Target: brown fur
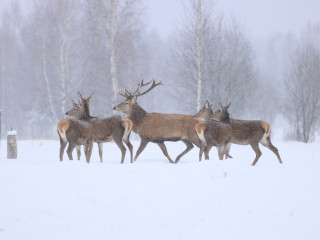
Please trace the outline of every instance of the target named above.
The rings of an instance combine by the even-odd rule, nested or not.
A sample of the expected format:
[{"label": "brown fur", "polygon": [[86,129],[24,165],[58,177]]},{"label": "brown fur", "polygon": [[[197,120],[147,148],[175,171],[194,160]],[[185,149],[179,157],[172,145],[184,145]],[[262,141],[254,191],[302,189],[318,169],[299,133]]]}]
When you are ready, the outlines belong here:
[{"label": "brown fur", "polygon": [[64,160],[63,159],[63,153],[66,146],[69,141],[69,145],[67,151],[68,156],[70,161],[73,159],[72,152],[75,147],[79,145],[85,145],[85,151],[86,159],[89,164],[91,155],[90,146],[92,150],[93,138],[93,128],[92,124],[85,121],[74,119],[64,119],[59,122],[57,127],[60,139],[60,161]]},{"label": "brown fur", "polygon": [[[251,145],[256,154],[256,157],[252,163],[253,167],[257,162],[262,154],[259,147],[259,143],[268,148],[273,152],[274,152],[278,159],[281,164],[282,161],[277,148],[272,144],[270,138],[271,128],[269,124],[263,121],[257,120],[242,120],[230,118],[230,125],[232,128],[232,134],[231,143],[242,145]],[[220,120],[221,113],[219,109],[213,114],[211,114],[211,118],[218,120]],[[226,155],[231,157],[229,154],[230,148],[230,144],[226,150]],[[197,117],[208,116],[203,114],[202,115]],[[206,110],[209,111],[209,109]]]},{"label": "brown fur", "polygon": [[[199,122],[199,120],[190,115],[178,114],[147,113],[136,103],[136,98],[131,99],[128,99],[122,103],[114,107],[115,110],[126,113],[133,124],[132,130],[141,137],[141,143],[137,151],[134,159],[136,160],[149,142],[153,142],[158,144],[164,154],[171,163],[176,163],[180,160],[181,157],[192,149],[194,144],[200,148],[201,145],[197,135],[195,127]],[[187,148],[176,158],[175,162],[172,160],[168,154],[164,141],[179,141],[181,140],[186,144]]]},{"label": "brown fur", "polygon": [[[126,149],[122,142],[123,140],[128,147],[130,152],[131,164],[133,161],[133,147],[129,140],[130,135],[132,127],[132,122],[128,119],[123,117],[117,116],[113,116],[108,118],[93,118],[89,121],[94,125],[94,142],[100,143],[114,141],[120,149],[122,153],[121,163],[124,163],[125,153],[126,155]],[[100,156],[102,162],[102,153],[101,151]]]},{"label": "brown fur", "polygon": [[261,121],[260,122],[260,123],[264,130],[266,134],[266,136],[269,136],[271,132],[271,128],[269,124],[265,122]]},{"label": "brown fur", "polygon": [[[85,145],[85,150],[86,160],[88,164],[91,158],[93,143],[94,136],[93,135],[93,125],[87,120],[91,117],[87,115],[87,108],[81,108],[76,104],[72,101],[73,103],[73,107],[67,114],[76,110],[74,109],[81,109],[81,110],[81,113],[78,115],[79,119],[73,119],[75,118],[68,119],[69,125],[67,130],[65,133],[61,131],[60,127],[64,125],[62,119],[58,124],[58,132],[60,139],[60,161],[64,160],[63,159],[63,152],[68,142],[69,144],[67,151],[68,156],[70,161],[73,159],[72,154],[73,149],[81,145]],[[88,99],[83,99],[80,93],[78,93],[80,102],[83,106],[91,100],[92,94]],[[62,121],[62,124],[59,123]],[[79,154],[78,157],[79,159]]]},{"label": "brown fur", "polygon": [[[74,103],[73,109],[66,113],[77,118],[84,118],[93,125],[93,130],[94,140],[98,145],[100,160],[102,163],[103,147],[103,142],[107,142],[114,141],[120,149],[122,154],[121,159],[121,163],[124,163],[126,149],[123,144],[122,141],[128,146],[130,152],[131,162],[133,162],[133,147],[129,139],[132,127],[132,122],[127,118],[118,116],[114,116],[107,118],[99,118],[90,116],[90,104],[88,99],[83,99],[80,94],[79,100],[84,108],[80,108]],[[84,112],[85,116],[79,113],[79,111]],[[79,159],[81,154],[79,149],[78,155]]]},{"label": "brown fur", "polygon": [[68,129],[70,125],[70,120],[68,119],[63,119],[59,121],[57,125],[57,129],[60,135],[61,134],[65,134]]},{"label": "brown fur", "polygon": [[206,148],[201,150],[200,153],[200,160],[201,158],[202,153],[204,150],[206,160],[210,159],[209,158],[209,151],[211,150],[212,146],[214,146],[218,147],[219,157],[220,160],[223,160],[223,157],[225,153],[225,149],[226,149],[231,140],[232,130],[231,125],[227,124],[213,120],[206,120],[204,126],[205,124],[205,129],[204,136],[207,144]]}]

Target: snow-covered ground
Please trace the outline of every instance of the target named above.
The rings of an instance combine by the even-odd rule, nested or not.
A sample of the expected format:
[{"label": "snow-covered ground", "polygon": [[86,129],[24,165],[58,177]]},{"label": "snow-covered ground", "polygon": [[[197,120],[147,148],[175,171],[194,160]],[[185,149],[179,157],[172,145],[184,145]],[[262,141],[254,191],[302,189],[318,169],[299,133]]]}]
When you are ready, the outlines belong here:
[{"label": "snow-covered ground", "polygon": [[[216,149],[211,150],[209,161],[198,162],[198,149],[194,149],[182,158],[179,164],[170,164],[166,159],[157,145],[150,143],[134,164],[130,164],[128,152],[124,164],[120,165],[120,151],[114,143],[104,143],[104,162],[100,164],[96,145],[94,146],[92,160],[88,166],[83,153],[81,160],[68,161],[65,153],[63,162],[58,161],[59,141],[50,140],[18,141],[18,160],[6,159],[6,141],[2,142],[0,152],[0,240],[39,239],[69,239],[137,239],[142,240],[167,239],[236,239],[255,240],[300,239],[316,240],[320,239],[320,143],[308,144],[289,142],[274,141],[274,145],[278,148],[284,163],[280,164],[272,152],[261,146],[263,154],[256,166],[250,166],[255,156],[250,146],[233,145],[230,152],[235,158],[222,161],[218,160]],[[184,143],[167,143],[169,153],[173,158],[184,149]],[[133,140],[134,152],[140,143]]]}]

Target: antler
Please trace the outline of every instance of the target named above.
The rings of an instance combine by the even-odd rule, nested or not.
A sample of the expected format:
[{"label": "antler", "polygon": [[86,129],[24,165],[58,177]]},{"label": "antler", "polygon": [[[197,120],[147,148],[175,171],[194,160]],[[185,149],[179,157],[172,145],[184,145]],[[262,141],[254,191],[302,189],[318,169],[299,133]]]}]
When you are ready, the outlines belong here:
[{"label": "antler", "polygon": [[[125,88],[122,92],[119,88],[118,92],[121,96],[126,97],[128,99],[133,99],[131,98],[141,96],[143,95],[150,91],[157,86],[162,85],[164,85],[161,80],[157,83],[156,83],[155,79],[151,80],[148,82],[144,83],[144,79],[143,79],[139,82],[138,83],[138,87],[133,93]],[[152,81],[152,84],[150,88],[144,92],[140,93],[141,88],[150,84]]]}]

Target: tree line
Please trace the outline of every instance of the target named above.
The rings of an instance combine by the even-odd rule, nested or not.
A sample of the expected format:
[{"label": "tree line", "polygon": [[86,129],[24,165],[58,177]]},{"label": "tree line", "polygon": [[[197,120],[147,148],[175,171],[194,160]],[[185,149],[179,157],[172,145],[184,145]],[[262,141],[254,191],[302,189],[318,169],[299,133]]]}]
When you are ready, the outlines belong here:
[{"label": "tree line", "polygon": [[17,0],[2,15],[0,30],[1,71],[0,78],[1,83],[2,127],[5,133],[12,125],[23,138],[47,138],[56,136],[56,123],[65,116],[65,112],[72,106],[70,99],[75,98],[78,90],[86,94],[96,92],[91,104],[93,114],[99,116],[112,116],[112,108],[119,100],[116,91],[120,88],[135,86],[137,80],[154,78],[163,81],[166,86],[159,90],[158,96],[147,96],[140,102],[147,110],[161,112],[176,112],[192,114],[196,113],[205,100],[224,103],[232,101],[231,115],[245,119],[262,118],[272,123],[277,115],[282,114],[291,127],[288,134],[291,138],[306,142],[313,140],[320,124],[319,112],[320,104],[320,29],[319,24],[308,25],[300,36],[290,35],[283,37],[273,45],[282,49],[269,57],[269,63],[278,61],[282,63],[263,72],[255,48],[245,27],[235,18],[228,19],[210,0],[194,0],[184,1],[185,16],[170,37],[164,40],[155,33],[147,31],[146,11],[141,0],[46,0],[34,1],[29,12],[23,13]]}]

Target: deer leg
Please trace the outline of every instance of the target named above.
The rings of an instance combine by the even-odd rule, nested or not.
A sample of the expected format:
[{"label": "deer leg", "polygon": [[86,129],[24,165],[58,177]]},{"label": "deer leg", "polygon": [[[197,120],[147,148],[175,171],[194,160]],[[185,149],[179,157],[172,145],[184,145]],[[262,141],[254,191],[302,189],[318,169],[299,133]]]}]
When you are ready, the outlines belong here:
[{"label": "deer leg", "polygon": [[219,159],[222,160],[223,160],[223,158],[225,151],[224,145],[217,147]]},{"label": "deer leg", "polygon": [[93,140],[88,140],[85,145],[86,150],[85,154],[86,152],[86,160],[89,165],[90,161],[90,160],[92,152],[93,144]]},{"label": "deer leg", "polygon": [[103,160],[102,158],[103,154],[103,144],[104,143],[101,142],[97,143],[99,152],[100,161],[102,164]]},{"label": "deer leg", "polygon": [[164,143],[162,142],[158,143],[157,143],[160,148],[161,149],[163,153],[167,158],[170,162],[171,163],[175,163],[170,157],[168,154],[167,149]]},{"label": "deer leg", "polygon": [[78,160],[80,160],[81,154],[81,145],[77,145],[76,148],[77,152],[77,156]]},{"label": "deer leg", "polygon": [[142,139],[139,147],[134,158],[134,161],[136,161],[138,157],[147,145],[149,142],[150,141],[146,139]]},{"label": "deer leg", "polygon": [[67,142],[65,142],[60,139],[60,161],[63,161],[63,156],[65,148],[67,144]]},{"label": "deer leg", "polygon": [[209,148],[207,145],[207,147],[204,153],[205,153],[205,160],[209,160],[209,153],[212,147],[213,146],[209,146]]},{"label": "deer leg", "polygon": [[201,162],[203,153],[204,151],[204,149],[201,145],[199,152],[199,162]]},{"label": "deer leg", "polygon": [[120,149],[122,154],[121,160],[121,164],[125,163],[124,162],[125,155],[126,153],[126,149],[123,144],[121,139],[119,138],[114,138],[114,140],[117,145]]},{"label": "deer leg", "polygon": [[203,161],[202,160],[202,156],[205,151],[206,151],[207,147],[207,146],[206,142],[200,141],[200,145],[199,156],[199,162]]},{"label": "deer leg", "polygon": [[130,162],[133,163],[133,147],[130,141],[129,142],[129,138],[127,138],[123,139],[123,140],[129,149],[130,153]]},{"label": "deer leg", "polygon": [[234,158],[230,155],[229,154],[231,146],[231,142],[228,143],[226,143],[225,146],[225,153],[224,154],[226,159],[230,158]]},{"label": "deer leg", "polygon": [[60,156],[60,161],[63,161],[63,154],[66,146],[68,142],[69,141],[64,141],[61,136],[59,132],[60,131],[57,131],[59,136],[60,142],[60,151],[59,158]]},{"label": "deer leg", "polygon": [[76,145],[69,142],[69,146],[68,147],[67,152],[69,159],[69,160],[73,160],[72,153],[72,152],[76,146]]},{"label": "deer leg", "polygon": [[282,161],[277,148],[271,143],[270,136],[269,136],[265,139],[263,138],[260,142],[262,145],[269,149],[273,152],[274,152],[278,159],[281,165],[282,163]]},{"label": "deer leg", "polygon": [[256,143],[250,143],[251,147],[252,147],[256,154],[256,157],[253,163],[252,162],[252,166],[256,166],[255,165],[259,159],[262,154],[262,153],[259,147],[259,144],[255,142]]},{"label": "deer leg", "polygon": [[175,160],[175,163],[177,163],[181,160],[179,159],[188,152],[194,147],[192,143],[186,140],[182,140],[186,145],[187,147],[180,155],[179,154]]}]

